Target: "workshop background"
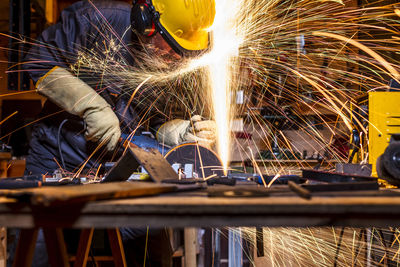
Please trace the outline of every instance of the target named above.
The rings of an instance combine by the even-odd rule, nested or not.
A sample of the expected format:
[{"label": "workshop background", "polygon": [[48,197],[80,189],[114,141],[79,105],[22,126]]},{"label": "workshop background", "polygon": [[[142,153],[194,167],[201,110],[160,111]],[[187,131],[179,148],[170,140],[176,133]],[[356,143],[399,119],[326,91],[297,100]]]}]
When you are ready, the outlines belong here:
[{"label": "workshop background", "polygon": [[[355,110],[360,119],[376,127],[370,127],[369,137],[365,135],[364,129],[355,127],[353,132],[349,130],[346,124],[338,114],[320,103],[324,96],[311,90],[297,98],[305,102],[287,98],[281,100],[277,97],[266,104],[265,99],[259,96],[263,91],[259,86],[260,81],[253,82],[254,90],[241,90],[237,91],[235,97],[239,112],[232,126],[235,138],[231,148],[230,166],[247,169],[251,172],[257,164],[262,173],[271,173],[300,174],[302,168],[313,168],[322,166],[327,169],[334,169],[337,163],[370,163],[372,174],[376,176],[376,160],[384,151],[394,130],[400,130],[400,112],[398,95],[388,95],[391,87],[394,90],[400,86],[387,75],[381,78],[387,81],[387,87],[383,86],[380,93],[362,94],[357,98],[346,101],[347,94],[336,96],[344,103]],[[227,251],[240,235],[239,245],[234,250],[242,255],[228,258],[228,252],[220,254],[220,266],[228,266],[229,260],[238,260],[245,266],[396,266],[399,262],[398,229],[383,229],[333,228],[299,228],[240,228],[224,229],[212,232],[225,240],[221,247]],[[18,72],[19,66],[9,62],[18,62],[26,46],[22,41],[26,37],[34,39],[47,27],[55,23],[62,9],[77,1],[65,0],[11,0],[0,2],[0,33],[0,62],[0,133],[3,152],[12,148],[13,164],[8,164],[5,171],[9,177],[22,176],[24,168],[23,158],[27,153],[32,124],[40,112],[45,99],[33,91],[29,93],[18,93],[35,89],[26,72]],[[368,6],[369,0],[353,0],[345,2],[347,7],[359,7]],[[361,66],[350,63],[344,66],[329,66],[336,69],[352,72]],[[394,61],[400,61],[400,52],[388,51],[386,55]],[[367,92],[361,83],[355,83],[350,90]],[[313,46],[300,38],[296,43],[299,47],[305,42],[305,51]],[[382,6],[397,3],[395,0],[379,1]],[[375,250],[369,261],[365,259],[372,246]],[[370,113],[369,119],[364,113],[363,108],[377,113]],[[197,249],[199,254],[204,253],[201,241]],[[263,123],[255,123],[253,117],[264,119]],[[9,32],[20,40],[8,38]],[[358,38],[367,38],[367,33],[363,32]],[[389,117],[393,119],[388,123],[381,123]],[[208,266],[200,257],[198,263]],[[288,78],[277,74],[280,81]],[[204,239],[204,233],[200,232],[199,237]],[[252,91],[255,95],[247,95],[248,91]],[[327,62],[321,61],[319,65],[323,66]],[[277,86],[285,86],[283,82]]]}]

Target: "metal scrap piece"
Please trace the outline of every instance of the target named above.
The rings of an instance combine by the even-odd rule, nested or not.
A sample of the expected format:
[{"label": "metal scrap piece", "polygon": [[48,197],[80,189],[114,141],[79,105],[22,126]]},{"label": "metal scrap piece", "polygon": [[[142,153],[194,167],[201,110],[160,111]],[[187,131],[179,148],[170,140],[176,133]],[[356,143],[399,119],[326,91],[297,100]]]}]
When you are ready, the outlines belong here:
[{"label": "metal scrap piece", "polygon": [[145,150],[134,145],[130,143],[127,148],[126,152],[116,163],[111,169],[107,176],[101,182],[105,182],[126,181],[131,175],[134,172],[141,166],[146,170],[152,180],[153,181],[159,183],[167,179],[178,179],[178,175],[167,161],[157,149],[151,149]]}]

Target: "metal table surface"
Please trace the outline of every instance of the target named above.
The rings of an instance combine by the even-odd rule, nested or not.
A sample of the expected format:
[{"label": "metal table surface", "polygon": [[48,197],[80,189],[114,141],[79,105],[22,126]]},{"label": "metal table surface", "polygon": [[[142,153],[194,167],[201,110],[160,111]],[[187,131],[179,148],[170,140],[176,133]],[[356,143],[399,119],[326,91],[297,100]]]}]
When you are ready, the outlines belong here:
[{"label": "metal table surface", "polygon": [[322,226],[343,226],[366,227],[373,226],[380,227],[400,225],[400,195],[397,190],[381,190],[384,194],[359,193],[355,196],[333,194],[322,196],[315,195],[309,200],[303,199],[295,195],[259,197],[234,198],[208,197],[204,192],[176,193],[156,196],[92,202],[80,205],[60,206],[48,208],[31,206],[8,199],[0,198],[0,225],[8,227],[19,227],[24,228],[43,227],[104,228],[129,226],[133,227],[142,226],[164,226],[175,227],[194,226],[198,227],[247,226],[288,226],[299,227]]}]

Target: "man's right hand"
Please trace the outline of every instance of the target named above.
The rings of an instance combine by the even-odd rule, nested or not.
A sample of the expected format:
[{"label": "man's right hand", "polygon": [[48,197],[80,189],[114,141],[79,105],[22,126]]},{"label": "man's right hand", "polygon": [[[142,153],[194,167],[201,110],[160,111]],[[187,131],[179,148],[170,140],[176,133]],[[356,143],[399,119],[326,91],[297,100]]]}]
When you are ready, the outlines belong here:
[{"label": "man's right hand", "polygon": [[86,128],[85,135],[86,139],[92,141],[97,142],[101,145],[105,145],[106,149],[109,151],[113,151],[116,147],[121,134],[119,125],[119,121],[117,117],[110,107],[94,109],[85,113],[83,117],[86,124]]},{"label": "man's right hand", "polygon": [[111,151],[115,149],[121,134],[119,124],[119,120],[107,102],[88,85],[68,71],[59,67],[55,67],[37,82],[37,88],[38,92],[46,96],[56,104],[71,114],[79,116],[84,119],[86,126],[85,136],[87,140],[95,141],[105,146],[107,150]]}]

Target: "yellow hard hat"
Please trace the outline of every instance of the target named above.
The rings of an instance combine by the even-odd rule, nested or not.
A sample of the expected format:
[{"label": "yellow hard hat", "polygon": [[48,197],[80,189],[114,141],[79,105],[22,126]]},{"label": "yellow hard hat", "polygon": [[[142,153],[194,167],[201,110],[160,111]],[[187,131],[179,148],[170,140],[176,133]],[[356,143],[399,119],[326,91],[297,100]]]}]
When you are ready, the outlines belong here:
[{"label": "yellow hard hat", "polygon": [[186,55],[196,53],[203,51],[209,47],[209,35],[208,28],[212,25],[215,15],[215,0],[133,0],[133,4],[131,16],[133,29],[140,34],[147,36],[152,36],[156,29],[161,35],[176,52],[182,55]]},{"label": "yellow hard hat", "polygon": [[[160,15],[159,21],[160,25],[163,29],[159,29],[160,34],[168,41],[169,37],[163,35],[170,35],[179,46],[185,50],[190,51],[199,51],[207,49],[209,45],[209,35],[208,28],[212,25],[215,14],[215,4],[214,0],[152,0],[155,9]],[[162,34],[164,30],[166,33]]]}]

